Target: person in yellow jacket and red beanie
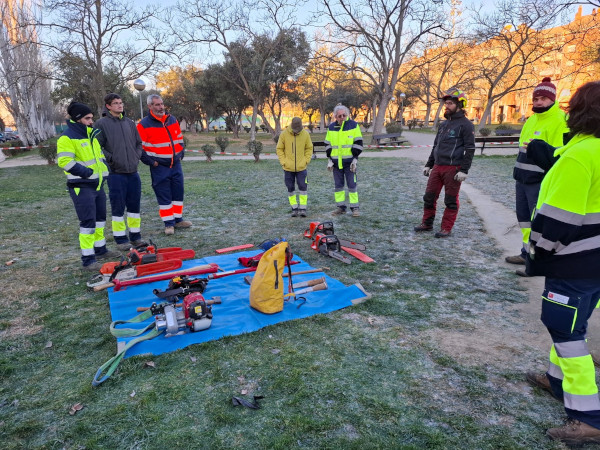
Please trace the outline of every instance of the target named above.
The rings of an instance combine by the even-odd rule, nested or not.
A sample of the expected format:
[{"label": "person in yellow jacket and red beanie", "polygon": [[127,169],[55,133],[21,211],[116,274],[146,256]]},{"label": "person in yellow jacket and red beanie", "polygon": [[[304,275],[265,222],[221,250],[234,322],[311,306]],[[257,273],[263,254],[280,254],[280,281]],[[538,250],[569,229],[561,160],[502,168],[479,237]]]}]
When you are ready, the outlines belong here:
[{"label": "person in yellow jacket and red beanie", "polygon": [[147,102],[149,109],[149,114],[140,121],[137,126],[142,142],[143,151],[141,161],[150,167],[152,186],[159,205],[159,214],[165,226],[164,230],[165,234],[170,235],[174,234],[176,228],[188,228],[192,226],[191,222],[183,219],[184,179],[181,163],[185,152],[183,136],[178,122],[172,115],[166,114],[163,99],[157,94],[148,95]]},{"label": "person in yellow jacket and red beanie", "polygon": [[547,173],[541,184],[538,200],[532,217],[526,268],[528,275],[546,276],[542,296],[541,319],[553,340],[547,374],[527,373],[526,378],[532,384],[548,391],[563,402],[568,420],[564,426],[549,429],[547,433],[551,438],[572,445],[600,442],[600,403],[594,365],[586,339],[587,322],[600,303],[600,82],[594,81],[582,85],[569,101],[567,124],[572,136],[568,143],[553,153],[560,157]]},{"label": "person in yellow jacket and red beanie", "polygon": [[[532,152],[539,152],[538,147],[541,141],[553,147],[561,147],[564,143],[565,136],[568,131],[565,114],[556,102],[556,86],[552,83],[550,78],[546,77],[533,89],[532,100],[533,104],[532,109],[534,114],[526,121],[521,131],[519,141],[520,146],[512,176],[515,180],[516,204],[516,213],[522,236],[522,246],[520,255],[506,257],[505,261],[512,264],[525,264],[531,223],[531,215],[536,205],[541,183],[547,172],[534,161]],[[517,269],[516,274],[522,276],[527,276],[525,272]]]},{"label": "person in yellow jacket and red beanie", "polygon": [[106,195],[104,189],[104,185],[108,172],[102,151],[97,139],[99,131],[92,128],[93,120],[93,113],[87,105],[77,102],[72,102],[67,108],[67,112],[71,119],[67,121],[67,128],[59,138],[57,142],[57,163],[67,176],[67,187],[72,200],[80,223],[79,236],[82,264],[85,270],[96,272],[100,270],[101,265],[96,259],[117,259],[121,253],[107,250],[104,232],[106,220]]},{"label": "person in yellow jacket and red beanie", "polygon": [[[284,171],[284,179],[288,192],[288,198],[292,211],[292,217],[306,217],[307,212],[308,184],[307,167],[311,160],[313,152],[313,145],[309,133],[303,129],[302,120],[298,116],[292,119],[291,125],[284,130],[279,137],[276,150],[279,161]],[[295,189],[297,183],[298,187],[298,198],[297,198]]]}]

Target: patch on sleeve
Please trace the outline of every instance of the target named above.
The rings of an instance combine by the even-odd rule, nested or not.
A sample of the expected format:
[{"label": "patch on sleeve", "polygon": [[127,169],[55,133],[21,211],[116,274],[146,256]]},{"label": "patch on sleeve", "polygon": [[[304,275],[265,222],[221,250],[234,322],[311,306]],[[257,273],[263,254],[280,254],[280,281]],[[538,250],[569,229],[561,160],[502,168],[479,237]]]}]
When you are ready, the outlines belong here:
[{"label": "patch on sleeve", "polygon": [[556,302],[564,304],[568,304],[569,300],[569,297],[556,293],[548,291],[548,299]]}]

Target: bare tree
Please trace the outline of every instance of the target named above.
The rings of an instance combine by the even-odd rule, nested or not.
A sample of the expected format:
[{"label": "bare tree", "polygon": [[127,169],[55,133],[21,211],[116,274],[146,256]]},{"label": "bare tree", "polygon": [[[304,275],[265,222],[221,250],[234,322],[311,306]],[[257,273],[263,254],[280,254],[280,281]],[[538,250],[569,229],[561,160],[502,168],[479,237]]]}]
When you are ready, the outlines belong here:
[{"label": "bare tree", "polygon": [[181,15],[173,31],[178,34],[183,42],[189,44],[209,44],[223,51],[227,62],[231,62],[237,68],[239,77],[230,80],[251,100],[253,109],[251,121],[251,140],[255,140],[256,120],[264,100],[271,91],[271,72],[273,65],[278,64],[277,60],[278,51],[287,40],[287,36],[297,23],[296,16],[296,7],[300,0],[283,1],[271,0],[241,0],[226,2],[215,0],[193,0],[179,2],[178,7]]},{"label": "bare tree", "polygon": [[[99,112],[103,106],[103,98],[106,93],[113,90],[114,86],[106,86],[104,74],[107,68],[117,75],[119,81],[130,81],[140,77],[156,66],[161,56],[173,54],[174,48],[173,42],[165,32],[159,30],[154,24],[160,11],[157,6],[135,7],[133,3],[125,0],[48,0],[45,4],[50,14],[42,25],[53,31],[57,38],[53,41],[46,44],[56,60],[67,58],[84,61],[82,69]],[[57,83],[70,83],[74,81],[56,74]]]},{"label": "bare tree", "polygon": [[323,44],[333,46],[336,50],[334,57],[343,57],[342,62],[350,77],[365,81],[370,91],[375,93],[373,131],[378,134],[383,128],[387,106],[394,94],[398,82],[404,74],[401,67],[410,55],[414,46],[425,37],[433,33],[442,31],[442,25],[445,21],[441,1],[437,2],[426,0],[358,0],[351,2],[340,0],[322,0],[324,11],[334,28],[328,37],[323,39]]},{"label": "bare tree", "polygon": [[491,110],[494,103],[509,93],[533,88],[540,81],[535,67],[550,54],[561,51],[565,46],[577,41],[585,35],[585,31],[576,24],[565,25],[559,35],[552,28],[560,22],[567,6],[559,0],[501,0],[497,5],[496,10],[491,13],[484,13],[481,9],[473,12],[476,45],[473,50],[472,69],[480,75],[479,84],[481,88],[484,105],[480,126],[491,122]]},{"label": "bare tree", "polygon": [[11,0],[0,4],[0,101],[12,115],[16,123],[22,142],[26,145],[34,145],[54,135],[52,120],[53,109],[50,100],[50,83],[47,78],[48,69],[43,62],[35,22],[36,8],[25,0]]},{"label": "bare tree", "polygon": [[425,125],[428,126],[431,119],[433,106],[437,104],[433,117],[434,121],[433,127],[437,126],[441,104],[438,100],[442,92],[453,86],[459,86],[467,92],[477,74],[473,72],[470,64],[465,64],[468,59],[469,46],[459,40],[444,44],[436,40],[437,44],[428,40],[423,49],[423,55],[410,61],[408,65],[413,65],[414,69],[402,81],[403,91],[410,97],[417,98],[426,106]]}]

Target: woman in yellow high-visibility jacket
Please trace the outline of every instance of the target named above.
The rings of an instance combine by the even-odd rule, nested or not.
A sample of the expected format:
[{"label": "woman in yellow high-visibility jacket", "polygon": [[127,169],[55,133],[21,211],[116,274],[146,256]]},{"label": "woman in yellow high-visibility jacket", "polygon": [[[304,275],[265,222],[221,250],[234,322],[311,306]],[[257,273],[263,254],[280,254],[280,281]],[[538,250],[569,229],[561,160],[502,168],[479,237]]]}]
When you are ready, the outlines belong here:
[{"label": "woman in yellow high-visibility jacket", "polygon": [[338,209],[332,214],[337,215],[346,214],[347,205],[344,185],[346,181],[348,189],[349,205],[353,216],[359,216],[359,202],[357,188],[357,179],[356,174],[358,157],[363,149],[362,135],[358,123],[349,118],[349,111],[346,106],[339,104],[333,110],[335,121],[329,125],[325,140],[326,148],[326,154],[329,159],[327,169],[333,172],[335,187],[334,197]]},{"label": "woman in yellow high-visibility jacket", "polygon": [[556,150],[554,155],[560,157],[543,179],[536,207],[532,217],[527,264],[527,274],[546,276],[542,302],[541,319],[551,335],[553,343],[550,352],[550,365],[546,374],[528,373],[527,378],[530,383],[547,390],[563,401],[568,419],[566,426],[548,429],[547,434],[552,438],[573,445],[588,443],[600,443],[600,400],[596,383],[594,365],[586,340],[587,321],[600,302],[600,83],[595,81],[581,86],[570,100],[567,124],[573,136],[566,145]]}]

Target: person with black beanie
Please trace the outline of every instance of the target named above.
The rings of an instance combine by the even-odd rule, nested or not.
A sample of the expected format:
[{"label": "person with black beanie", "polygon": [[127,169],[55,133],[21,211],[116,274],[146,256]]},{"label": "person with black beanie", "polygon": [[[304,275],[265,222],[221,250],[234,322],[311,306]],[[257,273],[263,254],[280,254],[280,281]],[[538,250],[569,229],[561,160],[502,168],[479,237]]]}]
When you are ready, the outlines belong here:
[{"label": "person with black beanie", "polygon": [[106,195],[104,189],[104,182],[108,172],[100,146],[97,140],[98,131],[91,128],[93,121],[93,112],[87,105],[77,102],[71,102],[67,108],[67,112],[70,117],[67,121],[67,128],[59,138],[57,142],[57,162],[67,177],[67,187],[75,208],[80,223],[79,238],[82,264],[85,270],[99,272],[101,265],[96,259],[116,259],[120,257],[120,253],[107,250],[104,234],[104,230],[106,219]]}]

